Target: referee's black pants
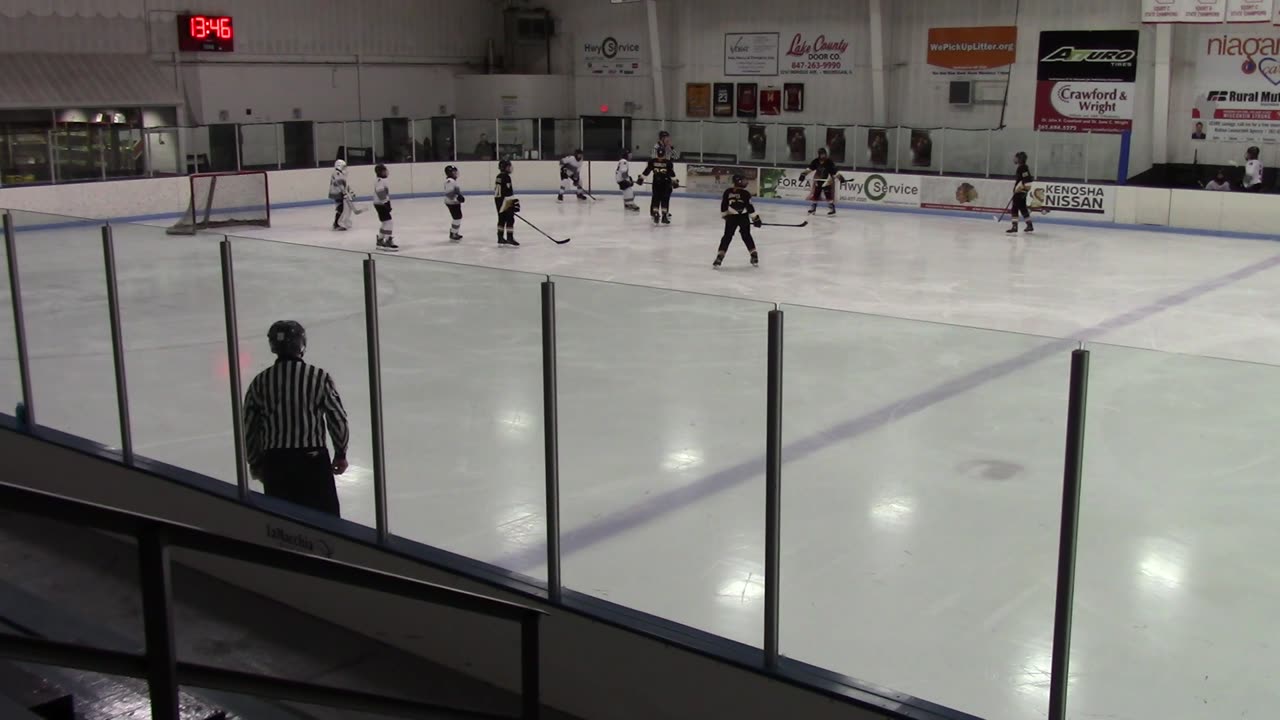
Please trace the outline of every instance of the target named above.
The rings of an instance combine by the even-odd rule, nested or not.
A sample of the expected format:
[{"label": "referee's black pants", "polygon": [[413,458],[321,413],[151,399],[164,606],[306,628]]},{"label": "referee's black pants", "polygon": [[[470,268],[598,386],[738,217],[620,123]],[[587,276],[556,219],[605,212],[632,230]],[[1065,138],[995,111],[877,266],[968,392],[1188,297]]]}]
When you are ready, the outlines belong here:
[{"label": "referee's black pants", "polygon": [[336,516],[341,516],[331,458],[326,448],[309,449],[277,449],[266,451],[261,466],[262,483],[267,496],[284,500]]}]

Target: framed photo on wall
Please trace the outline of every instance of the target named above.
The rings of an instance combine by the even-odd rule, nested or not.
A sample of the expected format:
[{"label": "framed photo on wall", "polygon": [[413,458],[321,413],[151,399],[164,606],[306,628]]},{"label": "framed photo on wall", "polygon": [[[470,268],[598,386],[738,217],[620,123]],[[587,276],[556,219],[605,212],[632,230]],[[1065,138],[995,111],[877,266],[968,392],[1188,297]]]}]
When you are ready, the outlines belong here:
[{"label": "framed photo on wall", "polygon": [[737,83],[737,115],[740,117],[754,117],[757,115],[758,87],[756,83]]},{"label": "framed photo on wall", "polygon": [[784,110],[787,112],[802,112],[804,108],[804,83],[785,83],[783,92],[784,98]]},{"label": "framed photo on wall", "polygon": [[760,91],[759,99],[760,111],[760,115],[779,115],[781,111],[781,91],[775,88],[767,88]]},{"label": "framed photo on wall", "polygon": [[732,117],[734,113],[734,104],[733,89],[734,87],[732,83],[715,83],[713,93],[713,115],[719,117]]},{"label": "framed photo on wall", "polygon": [[712,91],[710,83],[686,83],[686,116],[692,118],[703,118],[711,116],[711,105]]}]

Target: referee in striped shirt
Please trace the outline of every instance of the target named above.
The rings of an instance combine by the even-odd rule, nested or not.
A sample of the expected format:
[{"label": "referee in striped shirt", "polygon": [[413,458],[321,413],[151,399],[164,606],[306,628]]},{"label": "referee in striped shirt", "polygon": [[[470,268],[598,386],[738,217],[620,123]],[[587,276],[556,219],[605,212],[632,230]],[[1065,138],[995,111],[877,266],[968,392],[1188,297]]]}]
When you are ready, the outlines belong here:
[{"label": "referee in striped shirt", "polygon": [[[246,440],[246,452],[252,476],[264,484],[265,494],[336,516],[341,515],[334,476],[343,474],[348,466],[346,458],[349,436],[347,416],[331,376],[324,369],[303,362],[306,345],[305,329],[296,321],[282,320],[274,323],[269,330],[270,349],[278,357],[274,364],[256,376],[248,388],[243,411]],[[325,443],[326,429],[335,446],[332,460]]]}]

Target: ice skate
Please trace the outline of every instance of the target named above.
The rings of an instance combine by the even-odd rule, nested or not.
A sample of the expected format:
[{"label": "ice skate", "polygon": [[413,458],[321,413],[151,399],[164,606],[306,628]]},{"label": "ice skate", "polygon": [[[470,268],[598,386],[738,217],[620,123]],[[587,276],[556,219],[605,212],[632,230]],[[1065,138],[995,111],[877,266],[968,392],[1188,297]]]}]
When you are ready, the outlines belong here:
[{"label": "ice skate", "polygon": [[661,224],[670,224],[670,217],[668,213],[663,213],[661,220]]},{"label": "ice skate", "polygon": [[1010,228],[1006,230],[1006,234],[1016,234],[1018,231],[1018,226],[1016,220]]},{"label": "ice skate", "polygon": [[816,214],[817,206],[816,204],[813,204],[807,212],[807,214],[812,215]]},{"label": "ice skate", "polygon": [[827,216],[833,216],[837,214],[837,212],[835,206],[830,206],[828,213],[827,211]]},{"label": "ice skate", "polygon": [[756,251],[751,251],[750,256],[750,262],[753,267],[759,267],[759,260],[758,255]]},{"label": "ice skate", "polygon": [[563,193],[559,193],[557,196],[557,202],[561,202],[561,204],[564,200],[564,198]]},{"label": "ice skate", "polygon": [[454,241],[458,241],[462,240],[463,236],[459,233],[451,232],[449,235],[449,240]]},{"label": "ice skate", "polygon": [[1028,220],[1025,224],[1025,232],[1033,232],[1034,228],[1033,223]]},{"label": "ice skate", "polygon": [[713,262],[713,268],[720,268],[726,253],[720,251]]},{"label": "ice skate", "polygon": [[395,252],[400,249],[392,237],[387,237],[384,241],[380,242],[380,249],[387,252]]},{"label": "ice skate", "polygon": [[653,222],[655,225],[660,223],[660,216],[658,212],[654,211],[651,214]]}]

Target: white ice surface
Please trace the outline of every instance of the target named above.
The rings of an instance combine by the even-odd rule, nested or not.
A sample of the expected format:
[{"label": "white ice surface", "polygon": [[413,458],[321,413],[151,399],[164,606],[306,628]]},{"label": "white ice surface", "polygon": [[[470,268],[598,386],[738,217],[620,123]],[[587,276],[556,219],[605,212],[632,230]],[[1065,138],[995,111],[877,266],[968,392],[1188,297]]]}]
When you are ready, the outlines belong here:
[{"label": "white ice surface", "polygon": [[[1274,611],[1280,582],[1272,562],[1280,455],[1272,449],[1270,384],[1280,377],[1280,246],[1264,241],[1041,223],[1035,236],[1008,237],[991,219],[854,211],[812,219],[808,228],[757,230],[763,267],[752,269],[738,240],[720,272],[710,268],[721,229],[715,201],[675,199],[671,227],[623,211],[616,195],[593,204],[526,196],[524,216],[570,244],[558,247],[519,224],[517,250],[496,247],[491,202],[480,193],[467,203],[462,243],[447,242],[448,215],[438,198],[394,202],[399,256],[377,256],[391,527],[393,532],[541,578],[543,457],[539,291],[544,274],[556,275],[564,579],[569,587],[753,645],[762,642],[766,312],[778,301],[786,315],[782,646],[784,654],[994,720],[1044,717],[1048,686],[1070,341],[1088,340],[1093,351],[1071,688],[1071,717],[1131,720],[1264,716],[1280,702]],[[115,231],[137,452],[232,481],[233,477],[217,244],[124,225]],[[242,234],[322,248],[233,241],[245,382],[269,361],[264,335],[270,321],[289,316],[307,325],[311,360],[335,374],[353,421],[352,468],[340,486],[345,518],[372,523],[362,262],[373,246],[377,220],[366,213],[351,233],[331,232],[327,206],[276,211],[272,228]],[[19,250],[39,422],[103,442],[119,442],[97,230],[22,230],[49,219],[19,215]],[[19,397],[13,351],[5,342],[0,399],[9,408]],[[800,222],[803,207],[762,203],[768,221]]]}]

